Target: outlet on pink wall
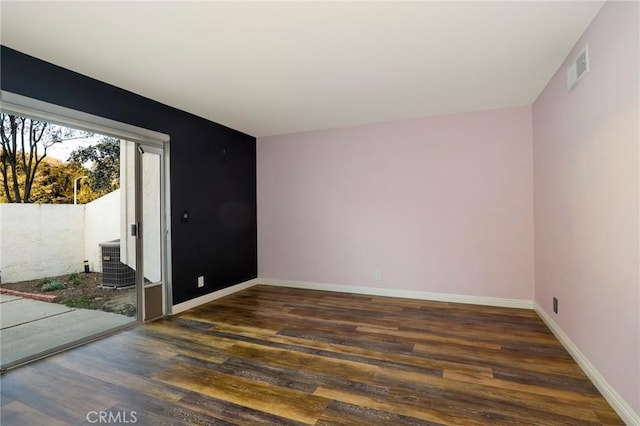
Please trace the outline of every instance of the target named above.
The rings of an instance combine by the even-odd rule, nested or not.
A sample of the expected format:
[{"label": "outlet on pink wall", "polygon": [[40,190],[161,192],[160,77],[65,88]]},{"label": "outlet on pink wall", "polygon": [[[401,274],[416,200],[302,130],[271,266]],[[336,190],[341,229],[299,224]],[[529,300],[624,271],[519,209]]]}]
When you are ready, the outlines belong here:
[{"label": "outlet on pink wall", "polygon": [[[608,1],[533,105],[534,154],[536,302],[547,312],[608,382],[636,412],[640,414],[640,328],[639,171],[640,113],[639,109],[640,9],[638,2],[618,2]],[[571,91],[567,91],[565,75],[568,64],[588,44],[591,70]],[[559,299],[559,311],[557,315],[552,312],[552,297]]]},{"label": "outlet on pink wall", "polygon": [[[533,299],[533,228],[531,107],[512,108],[262,138],[257,143],[258,175],[258,253],[259,277],[264,278],[527,300]],[[381,271],[382,280],[375,280],[375,271]]]},{"label": "outlet on pink wall", "polygon": [[[635,414],[640,413],[640,56],[640,3],[608,1],[532,107],[521,107],[262,138],[257,143],[258,181],[258,270],[261,278],[527,300],[535,299]],[[589,43],[590,71],[569,94],[565,82],[566,65]],[[552,297],[559,298],[559,313],[552,313]]]}]

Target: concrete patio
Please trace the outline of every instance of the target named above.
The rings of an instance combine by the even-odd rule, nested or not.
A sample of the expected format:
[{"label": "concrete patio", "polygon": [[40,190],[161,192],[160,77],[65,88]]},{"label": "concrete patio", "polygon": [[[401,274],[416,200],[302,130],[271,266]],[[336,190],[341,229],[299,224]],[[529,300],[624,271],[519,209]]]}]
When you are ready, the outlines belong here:
[{"label": "concrete patio", "polygon": [[39,301],[27,298],[4,294],[0,294],[0,364],[3,369],[14,365],[23,359],[41,355],[60,347],[89,337],[113,328],[133,323],[135,319],[127,316],[95,310],[72,308],[58,304]]}]

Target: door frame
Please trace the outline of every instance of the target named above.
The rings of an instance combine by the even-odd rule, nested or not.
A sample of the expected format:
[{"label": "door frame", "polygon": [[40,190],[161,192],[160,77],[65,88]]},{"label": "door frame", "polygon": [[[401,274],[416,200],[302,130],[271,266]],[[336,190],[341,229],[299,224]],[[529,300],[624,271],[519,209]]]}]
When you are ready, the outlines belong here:
[{"label": "door frame", "polygon": [[[160,239],[164,249],[162,251],[163,301],[163,316],[171,313],[172,299],[171,240],[170,164],[170,135],[124,123],[20,95],[6,91],[0,91],[0,98],[2,110],[8,112],[49,122],[56,124],[93,132],[132,142],[137,146],[142,145],[162,150],[161,194],[163,214],[161,218],[161,226],[165,237]],[[138,323],[143,320],[142,308],[144,308],[144,301],[138,293]],[[139,188],[135,187],[136,211],[139,203]],[[136,186],[138,186],[138,162],[139,154],[136,154]],[[136,265],[139,257],[142,252],[136,246]],[[142,286],[137,285],[138,291],[143,293]],[[140,218],[136,212],[136,222]]]},{"label": "door frame", "polygon": [[[166,283],[167,279],[167,269],[169,257],[166,256],[168,244],[167,240],[168,232],[166,216],[167,212],[166,200],[168,195],[166,191],[166,177],[165,168],[169,166],[165,161],[166,146],[161,147],[147,143],[136,142],[135,147],[135,217],[137,233],[136,238],[136,285],[138,296],[138,320],[144,322],[150,321],[163,317],[169,312],[168,295]],[[165,213],[160,215],[159,231],[160,235],[160,254],[166,254],[160,257],[160,281],[148,283],[145,282],[145,263],[144,248],[145,234],[144,227],[143,176],[144,172],[143,157],[145,153],[160,155],[159,188],[160,210]],[[147,290],[161,286],[161,315],[147,317]]]}]

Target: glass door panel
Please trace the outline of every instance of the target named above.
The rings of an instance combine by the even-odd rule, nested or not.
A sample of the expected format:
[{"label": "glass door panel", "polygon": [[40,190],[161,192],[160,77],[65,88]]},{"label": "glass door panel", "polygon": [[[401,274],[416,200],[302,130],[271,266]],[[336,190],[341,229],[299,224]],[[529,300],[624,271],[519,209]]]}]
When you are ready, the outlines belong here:
[{"label": "glass door panel", "polygon": [[165,250],[164,243],[164,225],[163,214],[164,210],[163,187],[163,152],[161,148],[139,145],[139,199],[140,207],[138,216],[142,219],[138,221],[140,228],[139,242],[141,246],[141,266],[138,270],[142,272],[142,282],[144,306],[142,320],[150,320],[162,316],[164,312],[164,254]]}]

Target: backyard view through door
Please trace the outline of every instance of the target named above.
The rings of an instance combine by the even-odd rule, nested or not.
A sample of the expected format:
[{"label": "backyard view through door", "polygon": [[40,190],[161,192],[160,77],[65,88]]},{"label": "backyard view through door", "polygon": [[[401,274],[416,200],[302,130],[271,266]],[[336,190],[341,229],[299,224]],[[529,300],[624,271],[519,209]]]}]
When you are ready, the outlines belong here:
[{"label": "backyard view through door", "polygon": [[117,138],[69,128],[2,112],[2,143],[0,154],[0,334],[0,365],[5,369],[143,320],[164,315],[164,246],[163,152],[161,148],[147,147]]}]

